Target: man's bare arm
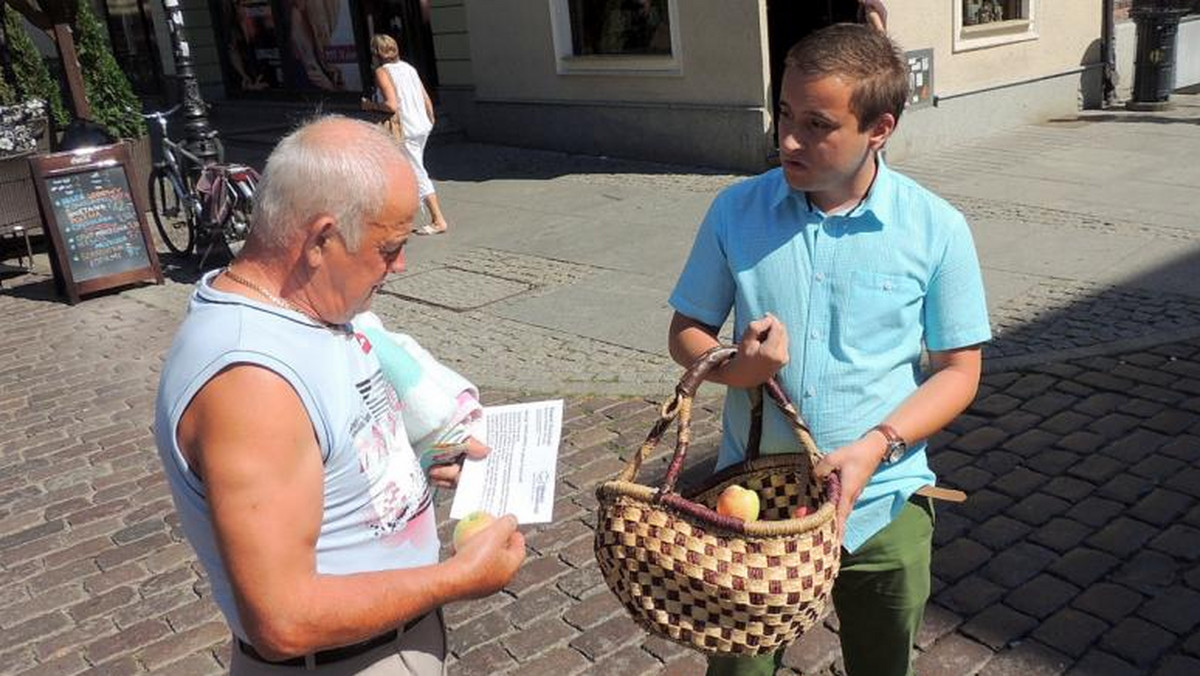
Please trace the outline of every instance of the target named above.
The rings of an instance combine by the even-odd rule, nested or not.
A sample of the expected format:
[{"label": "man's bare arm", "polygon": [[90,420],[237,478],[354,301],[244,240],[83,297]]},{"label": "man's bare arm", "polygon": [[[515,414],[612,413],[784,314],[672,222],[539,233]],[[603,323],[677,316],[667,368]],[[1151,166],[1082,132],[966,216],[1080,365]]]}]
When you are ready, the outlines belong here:
[{"label": "man's bare arm", "polygon": [[205,483],[216,539],[238,602],[241,619],[252,643],[268,658],[281,658],[365,640],[451,601],[484,596],[501,589],[515,573],[525,555],[523,538],[509,516],[471,540],[455,557],[434,566],[340,576],[317,573],[315,549],[323,515],[323,465],[312,425],[298,396],[286,381],[266,369],[242,364],[226,370],[209,382],[192,402],[179,425],[180,444]]},{"label": "man's bare arm", "polygon": [[[982,367],[981,348],[977,346],[962,349],[930,353],[931,376],[882,422],[890,426],[910,445],[926,439],[940,431],[970,405],[977,391]],[[887,441],[880,431],[872,431],[861,438],[828,454],[816,468],[818,474],[823,475],[835,468],[840,468],[843,489],[842,500],[838,507],[839,527],[844,528],[845,521],[862,491],[878,466],[886,449]]]}]

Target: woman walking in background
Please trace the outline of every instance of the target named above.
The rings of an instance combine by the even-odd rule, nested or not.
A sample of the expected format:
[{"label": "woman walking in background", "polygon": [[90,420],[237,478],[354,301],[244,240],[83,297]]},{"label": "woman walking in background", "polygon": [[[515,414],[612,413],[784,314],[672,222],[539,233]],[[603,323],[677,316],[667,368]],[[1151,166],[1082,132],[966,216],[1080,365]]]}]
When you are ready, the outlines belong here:
[{"label": "woman walking in background", "polygon": [[400,59],[399,45],[391,36],[377,35],[372,38],[371,46],[376,65],[375,75],[376,87],[376,108],[393,114],[385,124],[405,149],[417,176],[420,199],[430,213],[431,223],[413,230],[417,234],[425,235],[445,233],[448,227],[432,182],[424,166],[423,157],[424,149],[434,125],[434,111],[432,102],[415,68]]}]

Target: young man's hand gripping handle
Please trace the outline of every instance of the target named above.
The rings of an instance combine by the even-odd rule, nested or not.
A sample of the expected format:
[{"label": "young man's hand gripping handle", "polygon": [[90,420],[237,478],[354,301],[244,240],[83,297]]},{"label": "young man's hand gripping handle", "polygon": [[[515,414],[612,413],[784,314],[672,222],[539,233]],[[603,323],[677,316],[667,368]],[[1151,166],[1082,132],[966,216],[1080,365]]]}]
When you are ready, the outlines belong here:
[{"label": "young man's hand gripping handle", "polygon": [[[708,381],[740,388],[754,387],[765,382],[788,363],[788,337],[786,328],[780,320],[769,313],[749,323],[740,342],[736,356],[721,367],[710,372],[707,377]],[[717,336],[718,329],[676,312],[671,323],[669,339],[669,350],[672,357],[680,366],[689,367],[707,351],[719,344]]]}]

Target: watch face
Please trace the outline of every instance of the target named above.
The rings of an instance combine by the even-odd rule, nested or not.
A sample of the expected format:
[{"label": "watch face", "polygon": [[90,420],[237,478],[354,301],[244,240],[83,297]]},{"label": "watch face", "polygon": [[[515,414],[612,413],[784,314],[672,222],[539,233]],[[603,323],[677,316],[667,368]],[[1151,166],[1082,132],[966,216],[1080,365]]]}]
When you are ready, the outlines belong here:
[{"label": "watch face", "polygon": [[902,443],[891,443],[888,450],[887,459],[889,463],[893,463],[902,458],[906,451],[906,446]]}]

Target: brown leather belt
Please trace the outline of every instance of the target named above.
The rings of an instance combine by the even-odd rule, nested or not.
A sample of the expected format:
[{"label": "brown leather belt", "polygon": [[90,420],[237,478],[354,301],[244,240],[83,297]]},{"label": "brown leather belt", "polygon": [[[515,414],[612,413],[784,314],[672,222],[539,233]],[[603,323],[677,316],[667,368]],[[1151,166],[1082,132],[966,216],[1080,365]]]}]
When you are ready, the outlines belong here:
[{"label": "brown leather belt", "polygon": [[[429,616],[429,612],[409,621],[399,630],[394,629],[361,642],[316,652],[311,657],[311,664],[320,665],[335,663],[355,657],[395,640],[403,632],[407,632]],[[258,662],[275,666],[296,667],[304,667],[310,663],[307,656],[301,656],[278,661],[266,659],[250,644],[236,637],[237,648],[245,655]]]}]

